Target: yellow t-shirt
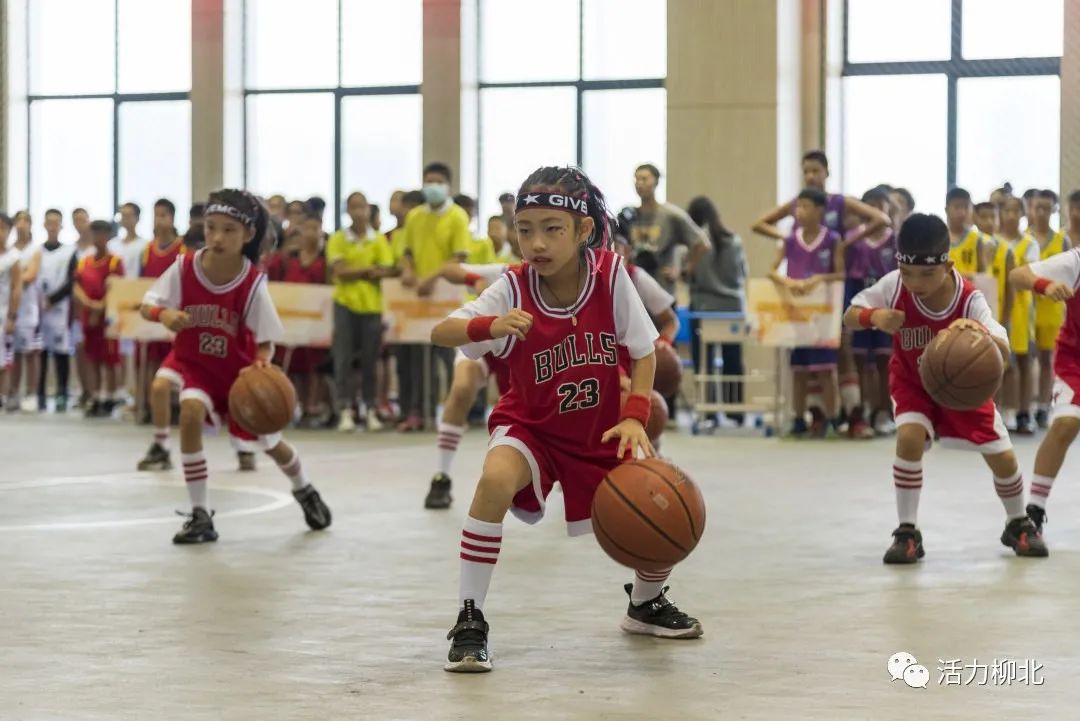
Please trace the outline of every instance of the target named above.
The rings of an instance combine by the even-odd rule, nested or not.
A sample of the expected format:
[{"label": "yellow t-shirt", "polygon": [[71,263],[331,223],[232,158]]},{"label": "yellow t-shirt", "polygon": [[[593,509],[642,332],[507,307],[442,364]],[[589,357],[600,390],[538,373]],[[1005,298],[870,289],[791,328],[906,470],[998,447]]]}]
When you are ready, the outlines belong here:
[{"label": "yellow t-shirt", "polygon": [[[369,228],[367,235],[362,238],[358,237],[350,227],[337,231],[329,237],[326,252],[327,265],[331,267],[337,262],[342,261],[348,266],[369,267],[394,267],[394,257],[389,243],[384,235]],[[332,296],[335,302],[358,314],[377,314],[383,312],[383,300],[380,281],[359,280],[343,281],[335,279]]]},{"label": "yellow t-shirt", "polygon": [[990,272],[997,282],[998,298],[996,313],[996,319],[1002,323],[1008,323],[1004,316],[1007,287],[1007,261],[1010,251],[1009,244],[1004,240],[996,239],[996,248],[990,264]]},{"label": "yellow t-shirt", "polygon": [[960,242],[950,246],[950,258],[953,262],[957,271],[966,276],[975,275],[978,271],[979,258],[978,254],[980,241],[982,235],[976,228],[972,227]]},{"label": "yellow t-shirt", "polygon": [[493,243],[489,237],[475,237],[470,239],[466,263],[480,265],[492,264],[497,262],[497,258],[495,252]]},{"label": "yellow t-shirt", "polygon": [[401,248],[411,255],[416,274],[420,278],[431,275],[441,270],[444,265],[458,255],[463,257],[468,253],[471,238],[468,215],[464,209],[448,201],[448,204],[438,209],[433,209],[426,204],[414,208],[406,217],[405,226],[399,233],[403,235]]}]

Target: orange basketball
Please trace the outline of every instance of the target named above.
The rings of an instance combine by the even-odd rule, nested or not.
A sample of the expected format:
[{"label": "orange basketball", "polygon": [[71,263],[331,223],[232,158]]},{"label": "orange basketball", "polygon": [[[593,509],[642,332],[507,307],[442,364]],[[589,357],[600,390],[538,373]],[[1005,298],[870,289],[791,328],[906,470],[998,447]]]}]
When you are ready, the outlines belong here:
[{"label": "orange basketball", "polygon": [[669,419],[666,400],[655,389],[651,393],[651,410],[649,419],[645,428],[648,438],[655,444],[664,431]]},{"label": "orange basketball", "polygon": [[704,530],[706,514],[704,500],[698,487],[686,474],[666,461],[654,459],[628,461],[610,471],[598,487],[592,503],[592,525],[599,544],[610,557],[618,563],[633,569],[647,571],[662,571],[684,559],[696,546]]},{"label": "orange basketball", "polygon": [[1005,367],[999,347],[988,333],[973,329],[947,329],[937,334],[924,351],[920,364],[920,375],[924,388],[934,401],[947,408],[957,410],[974,410],[995,396],[1001,382]]},{"label": "orange basketball", "polygon": [[256,435],[268,435],[282,431],[291,421],[297,401],[295,389],[287,376],[276,366],[251,367],[241,372],[230,388],[228,401],[230,415],[242,428]]},{"label": "orange basketball", "polygon": [[656,365],[654,379],[654,387],[664,398],[669,397],[677,393],[681,384],[682,371],[681,360],[673,347],[665,343],[658,342],[655,346],[655,353]]}]

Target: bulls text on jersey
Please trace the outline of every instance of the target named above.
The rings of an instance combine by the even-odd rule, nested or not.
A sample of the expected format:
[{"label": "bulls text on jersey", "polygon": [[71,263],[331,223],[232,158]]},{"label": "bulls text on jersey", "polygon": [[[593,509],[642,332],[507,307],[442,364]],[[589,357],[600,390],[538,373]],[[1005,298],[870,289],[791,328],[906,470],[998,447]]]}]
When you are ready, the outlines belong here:
[{"label": "bulls text on jersey", "polygon": [[899,331],[901,348],[906,351],[922,348],[928,345],[933,338],[934,334],[932,330],[928,325],[909,328],[901,328]]},{"label": "bulls text on jersey", "polygon": [[602,332],[597,335],[591,332],[583,332],[585,347],[584,352],[578,348],[578,336],[573,334],[566,337],[555,346],[533,354],[536,384],[542,384],[568,368],[589,365],[601,365],[614,366],[618,365],[617,343],[615,334]]},{"label": "bulls text on jersey", "polygon": [[186,306],[183,311],[189,315],[193,327],[213,328],[222,330],[233,336],[237,335],[241,319],[238,312],[213,304],[199,304]]}]

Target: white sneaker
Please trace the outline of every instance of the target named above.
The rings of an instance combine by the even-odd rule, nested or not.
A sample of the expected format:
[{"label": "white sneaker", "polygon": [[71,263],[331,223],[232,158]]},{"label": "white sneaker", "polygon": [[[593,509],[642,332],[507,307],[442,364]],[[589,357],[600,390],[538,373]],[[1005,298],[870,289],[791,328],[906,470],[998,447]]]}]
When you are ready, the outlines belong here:
[{"label": "white sneaker", "polygon": [[378,432],[384,429],[384,425],[378,418],[374,410],[368,412],[366,419],[366,428],[368,432]]},{"label": "white sneaker", "polygon": [[885,411],[879,411],[876,417],[876,421],[874,425],[874,431],[879,435],[886,436],[893,435],[896,431],[896,426],[894,421]]},{"label": "white sneaker", "polygon": [[353,432],[356,427],[355,421],[351,410],[342,410],[337,430],[341,432]]},{"label": "white sneaker", "polygon": [[1008,431],[1015,432],[1017,428],[1017,411],[1014,409],[1004,409],[1001,411],[1002,419]]},{"label": "white sneaker", "polygon": [[38,413],[38,406],[36,397],[26,397],[21,402],[20,407],[23,412],[32,413]]}]

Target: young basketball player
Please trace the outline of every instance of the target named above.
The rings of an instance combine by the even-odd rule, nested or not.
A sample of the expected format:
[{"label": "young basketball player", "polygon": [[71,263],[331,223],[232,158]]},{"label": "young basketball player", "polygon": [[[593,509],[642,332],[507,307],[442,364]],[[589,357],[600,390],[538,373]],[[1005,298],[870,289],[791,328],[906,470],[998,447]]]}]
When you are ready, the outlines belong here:
[{"label": "young basketball player", "polygon": [[66,412],[68,406],[70,362],[74,348],[71,337],[71,299],[78,260],[75,245],[59,243],[59,232],[62,226],[62,216],[59,210],[49,209],[45,215],[46,241],[42,248],[40,276],[42,300],[41,332],[43,344],[43,352],[37,390],[39,409],[44,410],[46,406],[46,381],[48,362],[52,358],[56,371],[57,392],[55,402],[55,410],[59,413]]},{"label": "young basketball player", "polygon": [[[1034,305],[1032,295],[1029,291],[1014,289],[1009,327],[1010,347],[1015,359],[1015,372],[1007,371],[1005,380],[1006,396],[1014,398],[1017,403],[1016,422],[1016,433],[1023,435],[1033,435],[1034,429],[1030,413],[1033,393],[1032,372],[1032,355],[1034,315]],[[1031,234],[1020,232],[1020,221],[1024,214],[1023,200],[1015,196],[1005,196],[1000,213],[1000,227],[999,236],[1012,247],[1015,267],[1020,267],[1039,260],[1039,247]]]},{"label": "young basketball player", "polygon": [[90,231],[96,254],[80,259],[75,273],[73,293],[79,305],[82,330],[91,392],[97,394],[84,411],[87,418],[111,416],[115,406],[121,358],[117,341],[106,337],[105,301],[108,278],[112,276],[124,277],[123,260],[107,251],[112,227],[107,221],[99,220],[91,222]]},{"label": "young basketball player", "polygon": [[[770,277],[776,284],[794,295],[805,295],[823,283],[843,280],[845,264],[839,234],[829,229],[823,222],[828,200],[824,192],[815,188],[807,188],[800,193],[796,202],[796,225],[793,231],[778,248]],[[837,352],[834,348],[798,347],[791,352],[791,365],[794,376],[793,393],[794,419],[791,434],[797,437],[806,435],[809,430],[814,437],[825,437],[830,427],[838,433],[840,422],[836,401],[837,389],[836,380]],[[816,380],[822,389],[824,415],[815,412],[811,428],[807,427],[805,416],[807,409],[807,386],[811,380]],[[781,275],[778,268],[786,261],[787,265],[786,274]]]},{"label": "young basketball player", "polygon": [[971,195],[967,190],[958,187],[949,190],[946,196],[946,217],[950,238],[950,257],[956,268],[969,281],[974,275],[985,271],[982,234],[975,228],[971,226],[972,204]]},{"label": "young basketball player", "polygon": [[875,285],[857,295],[845,315],[845,323],[852,328],[875,328],[893,334],[894,350],[891,365],[890,385],[896,414],[897,438],[893,475],[900,523],[883,560],[888,564],[912,564],[924,556],[921,533],[916,526],[917,507],[922,486],[922,457],[937,433],[943,439],[980,452],[993,473],[994,486],[1006,510],[1007,522],[1000,540],[1019,556],[1044,556],[1049,555],[1024,507],[1023,482],[1009,436],[991,399],[974,411],[955,411],[937,405],[923,389],[918,368],[924,349],[937,334],[951,329],[968,328],[990,333],[1005,359],[1008,355],[1008,338],[983,296],[961,275],[950,258],[950,234],[947,225],[934,215],[912,214],[900,229],[897,246],[899,269],[888,274]]},{"label": "young basketball player", "polygon": [[[492,439],[461,539],[461,577],[458,622],[447,636],[451,642],[446,669],[452,671],[487,671],[492,668],[487,646],[488,627],[482,609],[502,541],[502,523],[507,510],[532,523],[543,517],[546,498],[555,479],[561,482],[569,533],[588,533],[591,499],[604,474],[619,463],[625,452],[654,454],[643,427],[648,417],[655,362],[653,344],[657,335],[617,255],[604,249],[609,220],[602,193],[576,168],[543,167],[531,174],[517,194],[515,220],[524,263],[503,275],[477,298],[436,326],[432,334],[433,344],[460,348],[473,359],[490,352],[508,362],[511,380],[509,392],[501,398],[489,420]],[[680,638],[701,636],[701,624],[676,608],[665,596],[666,573],[638,573],[626,590],[632,599],[622,626],[626,632]],[[620,414],[618,348],[623,345],[632,360],[631,397]]]},{"label": "young basketball player", "polygon": [[[1053,378],[1051,371],[1056,338],[1064,322],[1065,304],[1044,296],[1036,296],[1035,300],[1035,339],[1039,365],[1039,377],[1035,421],[1039,428],[1047,428]],[[1050,225],[1051,216],[1057,211],[1058,197],[1053,190],[1038,190],[1030,202],[1028,232],[1038,245],[1040,261],[1069,250],[1069,242],[1064,232],[1060,230],[1055,231]]]},{"label": "young basketball player", "polygon": [[270,217],[262,202],[244,190],[225,189],[211,193],[206,206],[204,224],[206,247],[183,255],[157,281],[143,299],[142,315],[149,320],[162,323],[176,334],[173,349],[158,372],[181,380],[180,441],[184,475],[193,511],[172,541],[177,544],[197,544],[218,539],[207,503],[207,465],[203,447],[203,428],[208,419],[217,428],[227,422],[231,435],[247,444],[247,449],[261,448],[270,455],[289,479],[309,527],[319,531],[331,525],[331,512],[303,473],[298,452],[278,434],[256,437],[238,427],[227,415],[229,390],[236,378],[250,366],[269,366],[275,340],[283,329],[261,273],[256,266]]},{"label": "young basketball player", "polygon": [[13,226],[13,220],[4,213],[0,213],[0,324],[0,370],[0,402],[7,397],[7,387],[10,366],[12,362],[12,342],[22,291],[20,258],[18,253],[6,245]]},{"label": "young basketball player", "polygon": [[[23,289],[13,336],[14,361],[11,372],[9,396],[7,406],[9,411],[21,411],[31,412],[39,410],[35,396],[40,370],[40,359],[42,344],[40,329],[41,304],[39,279],[41,259],[41,249],[32,242],[31,217],[27,211],[19,210],[14,217],[16,231],[13,250],[19,254],[23,277]],[[24,399],[20,391],[24,379],[26,394]]]},{"label": "young basketball player", "polygon": [[[887,333],[871,329],[853,331],[851,342],[859,377],[863,405],[869,405],[870,412],[868,424],[862,405],[849,417],[849,435],[854,438],[874,437],[875,432],[887,435],[895,431],[895,425],[891,418],[891,406],[888,384],[888,366],[892,351],[892,340]],[[861,291],[872,286],[896,267],[896,238],[892,227],[861,225],[846,235],[843,244],[846,270],[845,293],[845,306]],[[875,188],[866,192],[862,198],[863,203],[887,213],[891,206],[889,195],[882,189]]]}]

